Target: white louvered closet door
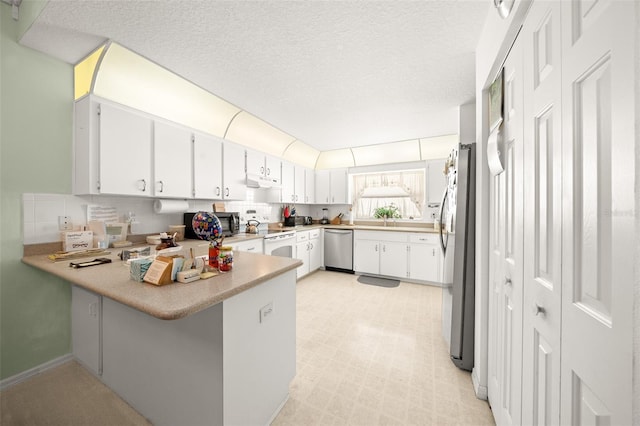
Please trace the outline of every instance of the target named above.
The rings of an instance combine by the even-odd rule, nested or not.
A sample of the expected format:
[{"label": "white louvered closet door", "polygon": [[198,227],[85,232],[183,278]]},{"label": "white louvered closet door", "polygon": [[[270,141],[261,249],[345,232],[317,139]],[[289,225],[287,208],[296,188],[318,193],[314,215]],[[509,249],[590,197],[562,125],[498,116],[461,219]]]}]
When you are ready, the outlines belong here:
[{"label": "white louvered closet door", "polygon": [[562,75],[563,118],[563,189],[564,193],[563,216],[562,374],[562,401],[561,424],[632,425],[632,387],[634,252],[634,138],[634,74],[634,5],[634,1],[562,1],[563,54]]}]

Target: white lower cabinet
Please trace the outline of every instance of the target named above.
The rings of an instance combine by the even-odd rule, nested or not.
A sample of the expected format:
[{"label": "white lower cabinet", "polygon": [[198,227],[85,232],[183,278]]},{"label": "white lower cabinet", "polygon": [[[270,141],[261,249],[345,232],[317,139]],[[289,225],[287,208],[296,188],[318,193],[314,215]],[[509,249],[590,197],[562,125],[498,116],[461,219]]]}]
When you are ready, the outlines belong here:
[{"label": "white lower cabinet", "polygon": [[409,234],[409,273],[408,277],[412,279],[425,281],[438,282],[443,282],[441,267],[441,253],[437,234]]},{"label": "white lower cabinet", "polygon": [[354,231],[354,268],[356,272],[405,278],[407,277],[407,234],[402,232],[374,231]]},{"label": "white lower cabinet", "polygon": [[354,231],[354,268],[357,273],[372,274],[419,281],[442,282],[441,275],[441,259],[437,234],[384,231]]},{"label": "white lower cabinet", "polygon": [[74,285],[72,287],[72,304],[71,308],[72,320],[72,335],[73,357],[96,375],[102,375],[101,327],[102,315],[102,298],[101,296]]},{"label": "white lower cabinet", "polygon": [[233,250],[241,252],[248,252],[262,254],[264,253],[263,246],[263,238],[257,238],[252,240],[244,241],[232,244]]},{"label": "white lower cabinet", "polygon": [[320,268],[322,264],[322,250],[320,244],[320,228],[308,231],[301,231],[296,233],[297,242],[296,245],[296,258],[303,261],[303,265],[297,268],[297,277],[300,278]]}]

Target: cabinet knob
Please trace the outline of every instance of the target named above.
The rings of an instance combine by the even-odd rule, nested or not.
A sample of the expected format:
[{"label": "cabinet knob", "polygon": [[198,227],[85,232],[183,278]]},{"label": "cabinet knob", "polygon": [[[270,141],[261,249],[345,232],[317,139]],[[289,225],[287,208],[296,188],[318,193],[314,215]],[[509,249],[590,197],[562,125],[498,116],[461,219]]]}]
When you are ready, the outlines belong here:
[{"label": "cabinet knob", "polygon": [[542,305],[541,307],[538,303],[534,303],[533,307],[532,308],[532,314],[535,316],[540,315],[544,315],[546,314],[546,310]]}]

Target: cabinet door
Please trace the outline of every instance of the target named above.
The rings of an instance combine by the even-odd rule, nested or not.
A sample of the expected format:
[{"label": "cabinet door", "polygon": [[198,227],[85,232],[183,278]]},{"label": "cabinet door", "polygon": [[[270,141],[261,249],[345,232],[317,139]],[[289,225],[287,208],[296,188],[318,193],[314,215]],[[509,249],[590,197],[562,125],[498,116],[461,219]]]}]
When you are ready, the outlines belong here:
[{"label": "cabinet door", "polygon": [[401,278],[407,277],[407,243],[383,241],[380,244],[380,274],[383,275]]},{"label": "cabinet door", "polygon": [[290,163],[282,162],[282,172],[281,195],[281,199],[283,203],[290,203],[295,202],[295,187],[294,189],[295,173],[294,166]]},{"label": "cabinet door", "polygon": [[304,203],[305,197],[304,198],[305,182],[305,169],[299,166],[295,166],[294,169],[295,176],[294,177],[294,201],[297,203]]},{"label": "cabinet door", "polygon": [[378,274],[380,273],[380,267],[379,244],[377,241],[367,240],[354,240],[354,267],[355,271],[363,273]]},{"label": "cabinet door", "polygon": [[322,248],[320,244],[320,238],[309,239],[309,273],[318,269],[322,266]]},{"label": "cabinet door", "polygon": [[254,175],[265,176],[265,155],[261,152],[250,150],[246,150],[246,173]]},{"label": "cabinet door", "polygon": [[305,169],[305,192],[304,190],[305,195],[304,202],[308,204],[315,204],[315,171],[311,169]]},{"label": "cabinet door", "polygon": [[267,156],[265,158],[265,177],[273,181],[281,182],[281,160],[275,157]]},{"label": "cabinet door", "polygon": [[330,204],[331,194],[330,189],[331,179],[330,170],[321,170],[315,172],[315,202],[319,204]]},{"label": "cabinet door", "polygon": [[192,194],[192,174],[191,131],[187,129],[160,122],[154,122],[154,169],[153,192],[154,196],[184,198],[190,198]]},{"label": "cabinet door", "polygon": [[151,155],[152,133],[152,120],[117,107],[106,104],[100,104],[99,144],[100,172],[99,186],[102,194],[110,194],[144,196],[151,196]]},{"label": "cabinet door", "polygon": [[438,160],[429,161],[428,166],[427,189],[427,205],[435,207],[440,205],[444,191],[446,187],[446,179],[444,173],[443,175],[444,166],[446,159]]},{"label": "cabinet door", "polygon": [[97,375],[102,375],[101,353],[100,351],[101,343],[100,339],[101,333],[100,327],[101,317],[101,296],[73,285],[72,288],[72,336],[73,354],[75,358]]},{"label": "cabinet door", "polygon": [[195,134],[193,147],[194,179],[194,197],[200,199],[222,199],[222,193],[223,189],[222,180],[222,141],[214,136],[199,134]]},{"label": "cabinet door", "polygon": [[303,264],[297,268],[297,277],[299,278],[309,273],[309,241],[305,241],[296,244],[296,259],[302,260]]},{"label": "cabinet door", "polygon": [[331,197],[331,204],[348,204],[347,195],[347,169],[336,169],[331,171],[331,181],[330,185]]},{"label": "cabinet door", "polygon": [[223,182],[224,186],[223,195],[223,199],[240,200],[246,199],[246,184],[245,161],[245,150],[241,146],[231,143],[225,142],[223,146]]},{"label": "cabinet door", "polygon": [[412,279],[435,282],[439,282],[440,246],[433,244],[411,244],[409,252],[409,277]]}]

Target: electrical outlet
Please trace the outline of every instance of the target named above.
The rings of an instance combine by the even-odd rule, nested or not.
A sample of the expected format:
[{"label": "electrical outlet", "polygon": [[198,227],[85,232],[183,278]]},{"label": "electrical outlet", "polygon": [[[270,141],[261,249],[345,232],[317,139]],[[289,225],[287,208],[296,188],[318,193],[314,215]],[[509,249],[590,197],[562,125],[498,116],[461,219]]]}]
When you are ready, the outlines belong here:
[{"label": "electrical outlet", "polygon": [[69,231],[73,230],[73,225],[71,221],[71,217],[69,216],[59,216],[59,230],[62,231]]},{"label": "electrical outlet", "polygon": [[267,317],[271,315],[273,312],[273,302],[270,302],[270,303],[266,305],[260,309],[260,323],[262,323],[266,321]]}]

